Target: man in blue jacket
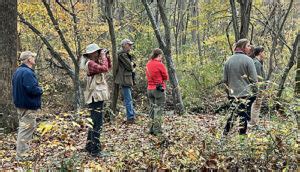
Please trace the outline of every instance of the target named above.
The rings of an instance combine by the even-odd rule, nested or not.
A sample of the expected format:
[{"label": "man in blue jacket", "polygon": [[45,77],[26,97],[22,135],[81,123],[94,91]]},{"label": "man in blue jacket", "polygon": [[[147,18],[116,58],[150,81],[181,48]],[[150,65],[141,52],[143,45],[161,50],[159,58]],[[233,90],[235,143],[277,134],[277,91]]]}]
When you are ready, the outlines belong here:
[{"label": "man in blue jacket", "polygon": [[17,154],[16,159],[21,161],[24,160],[33,160],[33,158],[29,157],[27,153],[29,149],[29,142],[32,137],[32,135],[36,128],[36,116],[37,112],[41,107],[41,96],[43,92],[39,85],[33,68],[35,64],[35,60],[36,54],[29,51],[25,51],[21,53],[20,57],[21,65],[17,69],[13,75],[12,83],[13,89],[13,101],[17,109],[19,117],[19,124],[17,140]]}]

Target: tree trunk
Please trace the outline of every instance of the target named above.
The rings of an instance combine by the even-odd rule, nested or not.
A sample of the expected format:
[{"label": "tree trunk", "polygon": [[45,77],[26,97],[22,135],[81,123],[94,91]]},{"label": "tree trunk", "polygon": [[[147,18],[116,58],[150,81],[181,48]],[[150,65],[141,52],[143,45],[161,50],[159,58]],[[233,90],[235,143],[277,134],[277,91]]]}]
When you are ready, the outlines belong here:
[{"label": "tree trunk", "polygon": [[239,9],[240,15],[240,29],[237,21],[238,17],[235,2],[235,0],[230,0],[230,4],[232,13],[232,19],[233,27],[235,35],[235,41],[237,41],[240,39],[249,37],[248,36],[250,22],[250,18],[252,5],[252,0],[237,0],[237,1],[240,5],[240,11]]},{"label": "tree trunk", "polygon": [[193,43],[197,42],[198,53],[199,57],[200,57],[202,53],[201,52],[201,45],[200,30],[199,32],[200,25],[198,17],[199,15],[199,9],[198,4],[199,6],[199,0],[190,0],[191,8],[191,15],[193,19],[192,22],[193,26],[192,35],[192,39]]},{"label": "tree trunk", "polygon": [[272,46],[269,59],[269,68],[267,76],[267,78],[265,79],[270,80],[273,70],[273,60],[276,52],[277,42],[277,37],[273,36],[272,37]]},{"label": "tree trunk", "polygon": [[300,39],[300,34],[298,34],[293,44],[293,49],[288,63],[284,70],[284,71],[279,84],[279,89],[277,90],[279,90],[277,94],[277,97],[280,98],[282,94],[284,87],[285,82],[288,74],[290,70],[293,66],[295,62],[295,56],[298,54],[296,54],[298,47],[298,46]]},{"label": "tree trunk", "polygon": [[[296,103],[296,107],[299,107],[297,108],[296,109],[296,117],[298,128],[298,132],[300,129],[300,107],[299,109],[300,103],[300,42],[298,39],[298,43],[296,47],[297,47],[296,54],[297,61],[296,74],[295,83],[296,81],[295,88],[295,93]],[[298,141],[300,141],[300,134],[298,134]],[[298,33],[297,37],[300,37],[300,33]]]},{"label": "tree trunk", "polygon": [[230,0],[231,9],[232,13],[232,19],[233,27],[235,35],[235,41],[237,42],[240,38],[239,30],[239,26],[237,21],[238,17],[237,16],[237,12],[235,4],[235,0]]},{"label": "tree trunk", "polygon": [[188,10],[190,7],[190,3],[188,3],[188,6],[186,10],[187,15],[185,23],[185,26],[183,31],[182,40],[182,45],[186,45],[187,41],[187,37],[188,29],[190,21],[190,12],[189,14]]},{"label": "tree trunk", "polygon": [[12,102],[11,83],[12,75],[16,66],[17,56],[17,42],[18,38],[17,33],[17,0],[0,0],[0,22],[1,20],[0,27],[0,67],[1,65],[0,77],[0,128],[4,127],[8,131],[15,130],[17,125],[17,117],[13,107]]},{"label": "tree trunk", "polygon": [[[113,8],[112,10],[113,0],[105,0],[105,13],[107,21],[109,26],[109,30],[112,46],[113,65],[113,79],[114,81],[116,76],[117,70],[117,53],[116,55],[117,49],[116,42],[116,38],[114,30],[114,23],[112,14]],[[119,92],[119,85],[114,83],[113,84],[113,92],[111,108],[114,114],[115,112],[116,114],[116,108]]]},{"label": "tree trunk", "polygon": [[[296,55],[297,59],[297,63],[296,72],[295,84],[296,82],[295,87],[295,93],[296,97],[300,98],[300,47],[299,43],[300,44],[298,40],[297,51]],[[299,37],[300,33],[298,33],[297,37]]]},{"label": "tree trunk", "polygon": [[252,4],[252,0],[241,0],[239,1],[240,5],[241,19],[240,37],[239,35],[240,40],[242,38],[247,38],[248,36],[249,29],[250,19]]},{"label": "tree trunk", "polygon": [[[81,105],[82,102],[80,101],[81,97],[80,91],[81,89],[79,81],[79,67],[78,60],[72,51],[68,41],[66,39],[64,34],[60,28],[59,25],[58,21],[56,20],[52,11],[50,7],[46,2],[47,1],[43,0],[42,1],[45,7],[53,25],[55,29],[58,34],[64,48],[73,62],[75,74],[72,79],[74,79],[78,81],[74,81],[75,94],[74,98],[74,102],[77,110],[80,109]],[[76,16],[74,17],[73,15],[73,19],[75,26],[77,23],[77,18]],[[80,41],[79,37],[74,37],[77,38],[77,41]],[[68,12],[70,11],[65,10]],[[79,45],[81,44],[79,43],[78,43]],[[75,31],[76,33],[76,30]]]},{"label": "tree trunk", "polygon": [[[186,44],[186,33],[185,33],[187,25],[188,15],[186,7],[186,3],[185,1],[187,0],[180,0],[180,6],[179,4],[180,10],[179,9],[180,14],[179,12],[180,18],[180,29],[181,29],[179,33],[180,37],[179,47],[179,51],[180,55],[182,53],[182,49],[181,47]],[[187,19],[186,20],[186,21],[183,20]]]},{"label": "tree trunk", "polygon": [[196,36],[198,28],[197,25],[198,18],[196,17],[198,16],[197,13],[198,7],[197,9],[198,4],[198,0],[190,0],[191,5],[191,9],[192,25],[193,28],[191,32],[192,37],[192,41],[195,42],[197,41],[197,34]]},{"label": "tree trunk", "polygon": [[79,68],[75,67],[75,75],[73,81],[75,96],[74,94],[75,98],[74,97],[75,103],[74,101],[77,110],[78,110],[82,107],[81,106],[84,102],[84,98],[82,88],[80,83],[79,74]]},{"label": "tree trunk", "polygon": [[149,7],[149,5],[146,0],[142,0],[142,2],[146,10],[157,39],[159,44],[159,47],[163,50],[166,60],[169,76],[172,87],[172,92],[174,104],[174,106],[178,111],[181,115],[184,111],[184,107],[181,95],[179,88],[179,85],[174,65],[172,58],[171,47],[170,27],[163,7],[163,2],[159,0],[157,1],[158,5],[158,10],[159,8],[161,18],[164,26],[165,32],[165,37],[164,41],[159,30],[156,25],[154,17]]},{"label": "tree trunk", "polygon": [[[175,43],[175,52],[177,56],[179,53],[179,49],[178,51],[179,48],[178,39],[180,29],[179,20],[180,20],[179,15],[179,9],[180,11],[179,7],[178,0],[176,0],[174,12],[173,25],[174,25],[173,28]],[[178,56],[177,57],[176,61],[178,62]],[[178,13],[177,10],[177,4],[178,6]],[[159,11],[158,7],[157,10]],[[159,28],[158,25],[157,28]]]},{"label": "tree trunk", "polygon": [[[82,54],[81,43],[81,37],[80,33],[78,29],[78,18],[76,14],[75,5],[72,1],[70,1],[71,5],[71,10],[73,11],[68,10],[64,5],[57,1],[56,2],[57,4],[64,9],[64,11],[68,13],[72,16],[73,22],[74,36],[74,40],[76,48],[76,53],[75,53],[77,58],[76,60],[78,61]],[[76,101],[74,103],[76,107],[76,109],[80,109],[81,105],[85,104],[84,103],[84,97],[82,89],[80,82],[79,75],[80,69],[78,63],[77,63],[74,61],[73,61],[75,65],[74,64],[74,68],[75,74],[73,79],[72,77],[74,88],[75,96],[74,100]]]}]

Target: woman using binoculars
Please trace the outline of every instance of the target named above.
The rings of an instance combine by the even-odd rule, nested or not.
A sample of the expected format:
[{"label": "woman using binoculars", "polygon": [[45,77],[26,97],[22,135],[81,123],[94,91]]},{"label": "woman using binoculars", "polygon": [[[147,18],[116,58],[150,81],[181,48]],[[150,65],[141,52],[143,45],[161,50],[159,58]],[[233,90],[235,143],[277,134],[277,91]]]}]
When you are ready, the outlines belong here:
[{"label": "woman using binoculars", "polygon": [[86,51],[83,56],[87,58],[85,65],[87,72],[87,82],[86,89],[84,93],[85,99],[85,103],[89,105],[90,113],[93,124],[91,125],[94,127],[89,129],[87,138],[86,149],[92,156],[102,156],[101,149],[100,141],[99,139],[102,128],[103,122],[103,113],[102,115],[103,105],[104,101],[109,99],[109,92],[108,87],[105,76],[105,73],[107,73],[111,67],[111,61],[108,55],[108,51],[106,49],[102,49],[96,44],[91,44],[86,47]]}]

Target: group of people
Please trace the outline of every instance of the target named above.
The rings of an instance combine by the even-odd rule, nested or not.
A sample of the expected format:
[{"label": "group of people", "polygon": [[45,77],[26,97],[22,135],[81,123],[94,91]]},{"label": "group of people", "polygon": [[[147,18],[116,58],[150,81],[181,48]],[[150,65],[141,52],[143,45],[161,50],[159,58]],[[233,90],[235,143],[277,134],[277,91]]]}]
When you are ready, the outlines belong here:
[{"label": "group of people", "polygon": [[[28,156],[29,143],[36,128],[36,116],[41,107],[41,98],[43,91],[39,85],[34,70],[36,53],[29,51],[23,51],[20,56],[21,65],[17,69],[13,75],[12,83],[13,87],[13,101],[17,109],[19,117],[19,125],[17,139],[17,152],[16,159],[21,161],[24,160],[31,160],[35,157]],[[106,48],[101,48],[94,43],[87,46],[83,54],[84,62],[84,67],[86,71],[86,88],[84,92],[84,99],[90,111],[90,115],[93,123],[87,134],[87,140],[85,150],[93,156],[105,156],[101,150],[100,138],[103,122],[103,109],[104,101],[108,100],[110,96],[109,88],[106,79],[106,75],[112,67],[109,52]],[[162,133],[162,117],[165,101],[165,96],[166,82],[168,79],[168,74],[165,66],[162,61],[163,59],[163,51],[158,48],[154,49],[146,66],[145,73],[148,82],[147,93],[150,104],[150,110],[149,115],[151,118],[149,125],[150,129],[149,133],[153,135],[158,135]],[[130,52],[134,43],[128,39],[121,40],[121,48],[117,53],[118,59],[116,64],[117,68],[116,75],[113,81],[119,85],[122,91],[127,119],[125,123],[129,125],[135,123],[136,113],[133,105],[132,94],[132,90],[135,80],[135,66],[134,59]]]},{"label": "group of people", "polygon": [[[231,128],[236,117],[240,117],[240,121],[239,134],[246,134],[249,120],[252,125],[257,124],[262,98],[262,93],[263,87],[257,87],[257,82],[262,82],[265,78],[263,67],[264,51],[263,47],[256,47],[252,49],[250,43],[247,39],[241,39],[234,44],[234,54],[225,62],[224,69],[224,81],[227,87],[227,93],[233,109],[232,113],[228,119],[224,129],[224,135],[227,135]],[[29,149],[29,142],[36,127],[36,115],[41,107],[41,97],[43,93],[42,89],[39,85],[34,71],[35,59],[37,54],[30,51],[23,51],[20,56],[21,64],[14,73],[12,82],[13,88],[13,100],[19,115],[19,124],[17,140],[17,160],[30,160],[31,157],[26,154]],[[86,88],[84,92],[84,99],[89,108],[91,118],[93,123],[87,134],[87,140],[85,150],[93,156],[104,156],[101,150],[100,139],[100,135],[103,123],[103,109],[104,101],[108,100],[110,96],[108,85],[106,79],[106,75],[112,67],[109,52],[106,48],[101,48],[96,44],[89,44],[83,56],[85,60],[84,65],[86,72]],[[145,73],[148,85],[147,91],[150,107],[149,115],[151,118],[149,126],[150,130],[149,133],[155,135],[160,135],[162,132],[162,118],[165,101],[165,96],[166,82],[168,79],[168,73],[163,62],[163,51],[157,47],[153,51],[145,68]],[[118,59],[116,64],[117,68],[116,75],[113,81],[119,85],[122,91],[127,118],[126,123],[131,124],[135,123],[136,113],[133,105],[132,94],[132,89],[135,79],[135,66],[134,59],[130,52],[134,43],[128,39],[121,40],[121,48],[117,53]]]},{"label": "group of people", "polygon": [[265,74],[263,67],[263,63],[265,56],[264,52],[264,48],[260,46],[255,47],[251,45],[249,40],[245,39],[240,39],[233,45],[234,54],[225,62],[224,67],[224,80],[226,87],[228,97],[229,101],[230,99],[232,112],[227,120],[224,130],[223,134],[227,135],[233,125],[234,120],[238,117],[240,118],[239,134],[246,134],[249,120],[252,126],[256,125],[258,120],[262,102],[263,96],[262,92],[264,88]]}]

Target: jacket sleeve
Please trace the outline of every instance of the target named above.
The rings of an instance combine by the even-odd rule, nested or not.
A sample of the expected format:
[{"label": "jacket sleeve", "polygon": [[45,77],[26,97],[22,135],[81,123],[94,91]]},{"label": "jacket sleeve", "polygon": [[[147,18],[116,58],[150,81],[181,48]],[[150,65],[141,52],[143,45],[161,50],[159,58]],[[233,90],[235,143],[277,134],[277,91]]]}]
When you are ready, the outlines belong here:
[{"label": "jacket sleeve", "polygon": [[125,53],[120,53],[118,56],[119,65],[123,65],[126,70],[131,72],[133,71],[133,67],[131,61],[130,62],[129,58],[126,57]]},{"label": "jacket sleeve", "polygon": [[27,72],[25,74],[24,72],[23,79],[23,87],[24,87],[26,92],[30,95],[37,96],[39,96],[43,94],[43,92],[41,88],[40,86],[39,88],[38,82],[35,75],[31,73]]},{"label": "jacket sleeve", "polygon": [[160,67],[161,71],[162,78],[165,82],[165,80],[169,80],[169,77],[165,66],[162,62],[161,65],[161,69]]},{"label": "jacket sleeve", "polygon": [[228,84],[228,72],[227,65],[224,65],[223,76],[223,81],[227,86]]},{"label": "jacket sleeve", "polygon": [[256,61],[254,62],[256,70],[258,76],[262,77],[261,65],[260,62]]},{"label": "jacket sleeve", "polygon": [[228,97],[230,96],[229,84],[228,81],[229,83],[228,76],[229,76],[228,71],[228,67],[225,63],[223,73],[223,81],[222,81],[225,85],[225,91]]},{"label": "jacket sleeve", "polygon": [[249,79],[251,83],[256,83],[258,81],[257,76],[257,74],[255,66],[253,60],[250,60],[247,66],[248,68],[249,75],[248,73],[249,77]]},{"label": "jacket sleeve", "polygon": [[108,72],[108,62],[107,58],[104,58],[102,62],[99,64],[92,60],[91,59],[88,63],[88,76],[90,76],[101,73]]}]

